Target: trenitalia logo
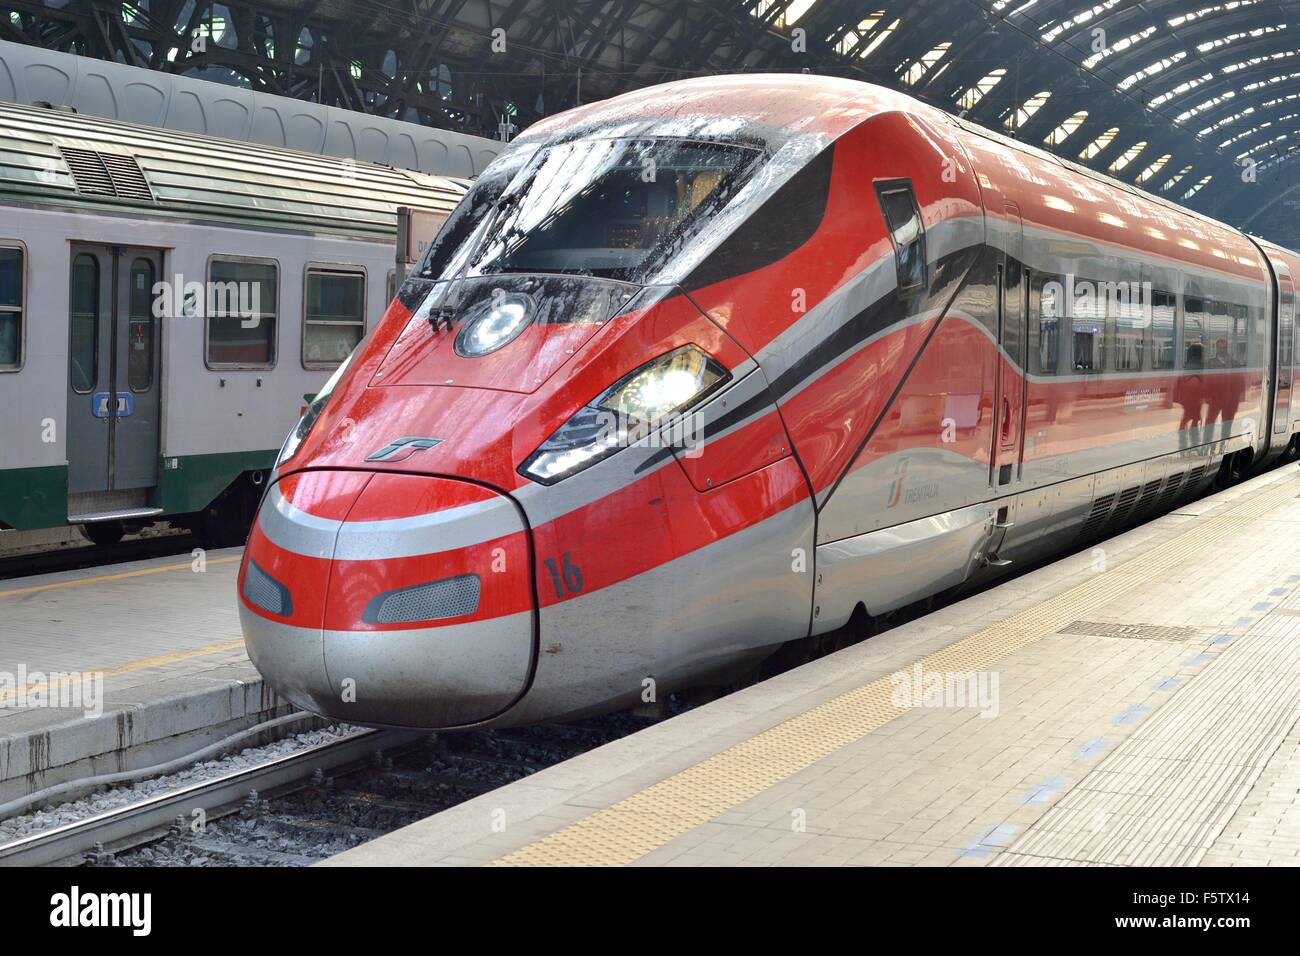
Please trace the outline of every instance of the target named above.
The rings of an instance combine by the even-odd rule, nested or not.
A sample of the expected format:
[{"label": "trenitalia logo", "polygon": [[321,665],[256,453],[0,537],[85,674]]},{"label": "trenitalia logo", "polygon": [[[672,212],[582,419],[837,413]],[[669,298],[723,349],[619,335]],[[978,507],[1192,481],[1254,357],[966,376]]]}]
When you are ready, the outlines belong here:
[{"label": "trenitalia logo", "polygon": [[410,436],[396,439],[366,457],[366,461],[400,462],[408,459],[417,451],[432,448],[440,444],[442,440],[438,438]]}]

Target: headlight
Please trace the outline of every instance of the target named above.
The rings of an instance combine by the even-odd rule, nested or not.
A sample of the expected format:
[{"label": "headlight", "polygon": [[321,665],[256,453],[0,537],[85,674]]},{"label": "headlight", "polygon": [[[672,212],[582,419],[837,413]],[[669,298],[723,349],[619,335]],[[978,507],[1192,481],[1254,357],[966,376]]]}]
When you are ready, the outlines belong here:
[{"label": "headlight", "polygon": [[454,347],[457,354],[463,357],[478,357],[501,349],[518,337],[528,325],[534,311],[534,300],[525,293],[496,293],[473,310],[456,336]]},{"label": "headlight", "polygon": [[298,423],[288,436],[283,444],[275,465],[277,469],[294,455],[316,422],[328,402],[329,398],[351,362],[355,351],[336,368],[319,393],[315,395]]},{"label": "headlight", "polygon": [[542,484],[552,484],[582,470],[643,438],[666,417],[684,412],[730,379],[730,373],[696,346],[688,345],[661,356],[625,376],[574,415],[542,444],[520,467],[520,473]]}]

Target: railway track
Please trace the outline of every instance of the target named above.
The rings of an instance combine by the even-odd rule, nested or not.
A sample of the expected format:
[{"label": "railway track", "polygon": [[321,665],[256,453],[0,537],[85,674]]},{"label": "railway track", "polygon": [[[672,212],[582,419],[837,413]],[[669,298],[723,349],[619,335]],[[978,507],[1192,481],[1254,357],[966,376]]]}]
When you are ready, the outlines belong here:
[{"label": "railway track", "polygon": [[0,866],[147,866],[170,865],[229,866],[307,866],[643,727],[645,720],[621,714],[582,723],[435,736],[422,732],[364,730],[66,824],[0,844]]}]

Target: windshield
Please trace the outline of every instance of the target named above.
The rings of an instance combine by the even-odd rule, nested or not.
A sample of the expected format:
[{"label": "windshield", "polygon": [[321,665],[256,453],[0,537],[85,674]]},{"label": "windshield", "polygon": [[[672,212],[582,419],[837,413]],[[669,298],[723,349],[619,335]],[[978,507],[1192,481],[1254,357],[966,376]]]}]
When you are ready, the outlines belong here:
[{"label": "windshield", "polygon": [[710,215],[724,208],[755,166],[761,152],[747,147],[699,141],[654,138],[583,140],[542,148],[494,174],[490,169],[460,205],[432,245],[417,274],[430,280],[505,273],[556,273],[595,276],[645,284]]}]

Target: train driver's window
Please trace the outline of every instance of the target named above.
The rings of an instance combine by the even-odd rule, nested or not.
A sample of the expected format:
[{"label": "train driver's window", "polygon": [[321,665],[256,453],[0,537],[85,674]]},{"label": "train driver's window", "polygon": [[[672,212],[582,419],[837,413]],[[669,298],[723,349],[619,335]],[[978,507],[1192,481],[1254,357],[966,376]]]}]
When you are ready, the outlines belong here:
[{"label": "train driver's window", "polygon": [[1204,367],[1206,330],[1205,303],[1201,297],[1186,296],[1184,302],[1183,345],[1183,367],[1187,369],[1200,369]]},{"label": "train driver's window", "polygon": [[22,363],[22,345],[24,302],[24,257],[22,247],[0,246],[0,371],[11,371],[19,369]]},{"label": "train driver's window", "polygon": [[354,268],[313,266],[306,271],[302,357],[304,368],[315,369],[335,368],[350,355],[364,335],[365,315],[365,272]]},{"label": "train driver's window", "polygon": [[206,317],[206,361],[209,368],[272,368],[276,359],[276,331],[278,311],[278,266],[274,261],[214,256],[209,262],[208,302],[203,305],[203,313]]},{"label": "train driver's window", "polygon": [[1176,358],[1175,331],[1176,300],[1172,293],[1155,291],[1151,295],[1150,307],[1151,311],[1151,369],[1169,369],[1174,367]]},{"label": "train driver's window", "polygon": [[1062,282],[1057,277],[1047,277],[1037,282],[1038,302],[1038,320],[1036,326],[1036,346],[1034,350],[1034,372],[1041,374],[1056,374],[1059,366],[1061,323],[1064,316],[1064,294]]},{"label": "train driver's window", "polygon": [[924,226],[911,184],[905,181],[876,183],[878,198],[895,253],[899,294],[903,297],[909,296],[923,289],[926,284],[926,255]]}]

